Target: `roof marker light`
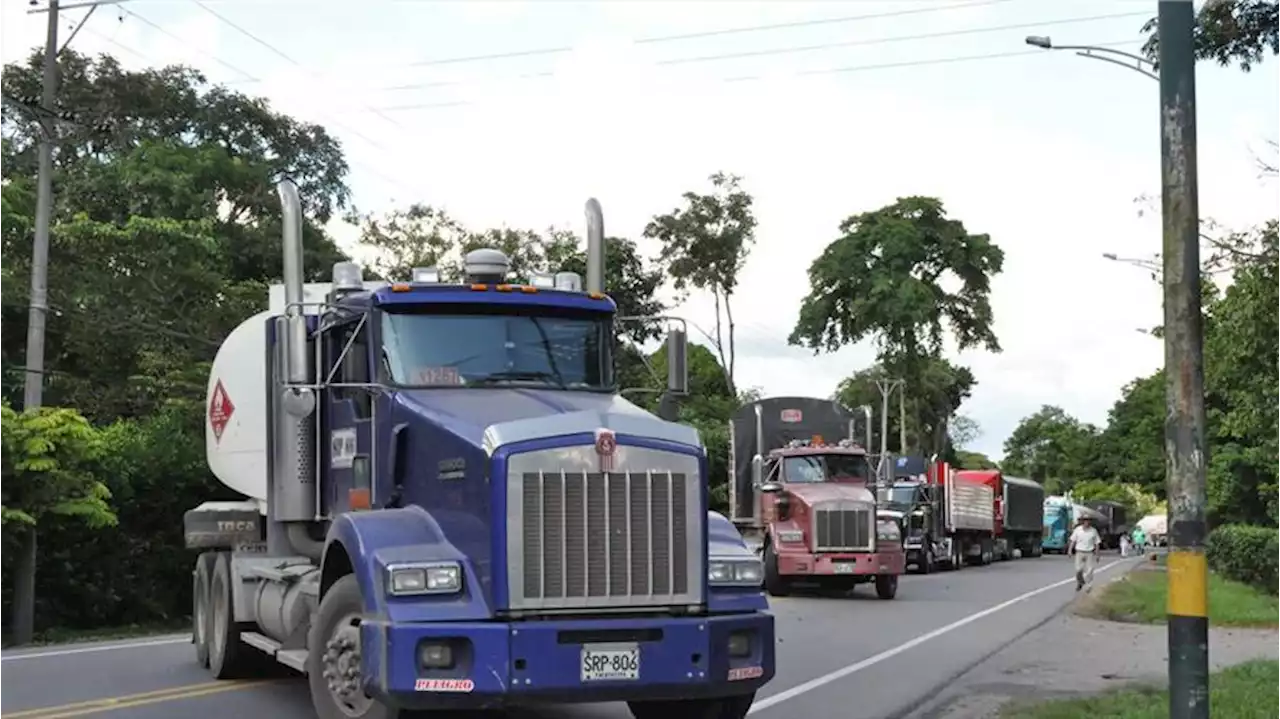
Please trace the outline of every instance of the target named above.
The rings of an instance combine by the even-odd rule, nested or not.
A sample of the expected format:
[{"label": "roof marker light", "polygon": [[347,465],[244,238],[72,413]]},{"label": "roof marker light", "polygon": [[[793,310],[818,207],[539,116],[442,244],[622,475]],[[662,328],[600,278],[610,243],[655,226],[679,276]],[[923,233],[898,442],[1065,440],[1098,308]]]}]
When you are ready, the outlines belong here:
[{"label": "roof marker light", "polygon": [[581,276],[573,272],[560,272],[555,274],[554,283],[556,288],[565,291],[580,292],[582,289],[582,280]]},{"label": "roof marker light", "polygon": [[440,282],[440,274],[438,268],[434,267],[416,267],[412,269],[412,283],[417,284],[435,284]]}]

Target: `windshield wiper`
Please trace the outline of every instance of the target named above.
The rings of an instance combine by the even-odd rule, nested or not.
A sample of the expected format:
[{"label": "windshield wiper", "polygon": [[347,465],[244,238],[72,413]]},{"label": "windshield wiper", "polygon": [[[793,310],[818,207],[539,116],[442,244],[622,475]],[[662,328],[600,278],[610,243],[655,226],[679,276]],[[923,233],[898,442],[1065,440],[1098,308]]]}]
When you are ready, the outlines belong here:
[{"label": "windshield wiper", "polygon": [[480,378],[470,380],[469,384],[477,385],[494,384],[509,381],[542,381],[564,388],[564,384],[556,375],[543,371],[512,370],[492,373]]}]

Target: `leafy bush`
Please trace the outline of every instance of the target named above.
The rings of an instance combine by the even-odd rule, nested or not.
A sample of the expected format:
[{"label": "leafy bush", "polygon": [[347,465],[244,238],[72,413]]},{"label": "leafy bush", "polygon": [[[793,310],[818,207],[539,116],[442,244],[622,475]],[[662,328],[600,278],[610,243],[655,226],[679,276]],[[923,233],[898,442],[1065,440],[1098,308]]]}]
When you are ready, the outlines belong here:
[{"label": "leafy bush", "polygon": [[1214,530],[1208,538],[1207,557],[1211,569],[1229,578],[1245,583],[1272,594],[1277,594],[1277,583],[1280,576],[1280,545],[1277,540],[1280,533],[1276,528],[1239,525],[1225,525]]}]

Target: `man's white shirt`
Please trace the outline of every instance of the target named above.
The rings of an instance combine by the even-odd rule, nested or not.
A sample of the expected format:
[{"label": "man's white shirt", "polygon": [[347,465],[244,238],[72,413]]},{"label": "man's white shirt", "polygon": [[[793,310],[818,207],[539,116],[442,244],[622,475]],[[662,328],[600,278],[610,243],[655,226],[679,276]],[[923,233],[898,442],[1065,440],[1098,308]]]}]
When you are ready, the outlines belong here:
[{"label": "man's white shirt", "polygon": [[1083,552],[1091,552],[1095,551],[1100,543],[1101,538],[1096,529],[1092,527],[1077,526],[1073,531],[1071,536],[1070,541],[1076,551]]}]

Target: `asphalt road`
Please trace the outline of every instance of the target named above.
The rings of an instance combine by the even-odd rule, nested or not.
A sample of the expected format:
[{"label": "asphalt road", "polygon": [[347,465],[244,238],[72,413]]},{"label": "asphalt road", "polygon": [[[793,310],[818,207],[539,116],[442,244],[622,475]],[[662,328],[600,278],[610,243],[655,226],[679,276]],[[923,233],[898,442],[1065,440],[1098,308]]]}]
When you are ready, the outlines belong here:
[{"label": "asphalt road", "polygon": [[[1058,612],[1074,595],[1070,561],[1058,555],[902,579],[895,601],[877,600],[871,587],[861,587],[852,596],[816,595],[773,599],[779,645],[776,677],[759,695],[751,716],[761,719],[838,716],[847,719],[889,719],[905,713],[960,674]],[[313,719],[304,679],[292,676],[257,682],[214,682],[196,663],[188,636],[170,636],[130,642],[62,646],[4,653],[0,677],[0,715],[7,719],[64,719],[101,716],[110,719],[159,719],[205,715]],[[508,714],[521,719],[564,717],[571,719],[630,719],[623,704],[596,704]],[[1101,558],[1099,581],[1121,567],[1115,554]]]}]

